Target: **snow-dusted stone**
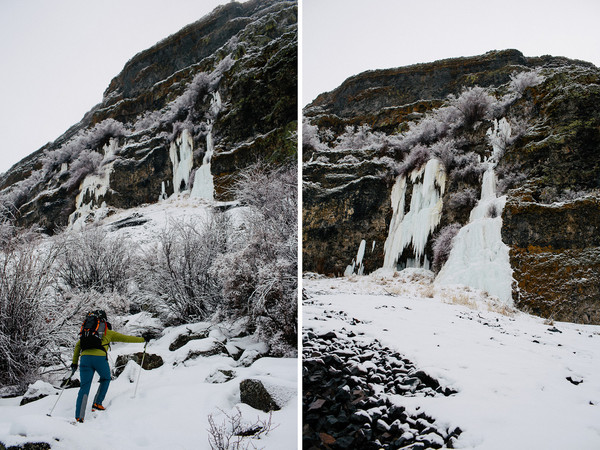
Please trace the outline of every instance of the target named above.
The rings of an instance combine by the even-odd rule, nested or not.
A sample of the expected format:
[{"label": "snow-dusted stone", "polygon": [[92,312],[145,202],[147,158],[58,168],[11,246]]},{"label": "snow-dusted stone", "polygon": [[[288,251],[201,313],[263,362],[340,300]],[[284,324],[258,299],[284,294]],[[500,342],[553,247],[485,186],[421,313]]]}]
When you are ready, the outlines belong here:
[{"label": "snow-dusted stone", "polygon": [[183,361],[193,360],[199,357],[208,357],[222,354],[227,356],[227,352],[225,346],[220,342],[213,339],[208,338],[211,342],[205,346],[200,346],[194,349],[190,349],[187,355]]},{"label": "snow-dusted stone", "polygon": [[230,342],[229,342],[225,344],[225,348],[228,354],[236,361],[238,361],[242,355],[244,351],[243,349],[234,344]]},{"label": "snow-dusted stone", "polygon": [[248,367],[252,365],[255,361],[262,357],[264,353],[259,350],[255,348],[247,349],[246,348],[237,362],[237,365],[243,367]]},{"label": "snow-dusted stone", "polygon": [[235,378],[236,376],[236,372],[232,370],[222,369],[216,369],[207,376],[205,380],[208,383],[212,383],[216,384],[225,383]]},{"label": "snow-dusted stone", "polygon": [[120,379],[127,379],[130,383],[134,383],[139,373],[139,365],[132,360],[129,360],[123,368],[120,368],[120,373],[114,375],[120,377]]},{"label": "snow-dusted stone", "polygon": [[174,351],[182,347],[190,341],[195,340],[203,339],[207,338],[209,334],[209,330],[207,329],[199,332],[192,333],[191,330],[188,330],[187,334],[181,334],[170,344],[169,349],[170,351]]},{"label": "snow-dusted stone", "polygon": [[119,376],[123,371],[129,360],[130,361],[134,361],[136,364],[141,365],[143,357],[143,363],[142,369],[149,370],[155,369],[163,365],[163,360],[160,355],[147,353],[143,356],[143,352],[139,352],[134,354],[128,355],[120,355],[117,359],[115,364],[114,375]]},{"label": "snow-dusted stone", "polygon": [[281,409],[267,389],[265,387],[261,381],[253,379],[245,379],[240,384],[240,396],[241,402],[249,405],[254,408],[267,412]]},{"label": "snow-dusted stone", "polygon": [[58,390],[48,383],[41,380],[39,380],[29,386],[20,403],[21,406],[38,400],[47,396],[57,394]]}]

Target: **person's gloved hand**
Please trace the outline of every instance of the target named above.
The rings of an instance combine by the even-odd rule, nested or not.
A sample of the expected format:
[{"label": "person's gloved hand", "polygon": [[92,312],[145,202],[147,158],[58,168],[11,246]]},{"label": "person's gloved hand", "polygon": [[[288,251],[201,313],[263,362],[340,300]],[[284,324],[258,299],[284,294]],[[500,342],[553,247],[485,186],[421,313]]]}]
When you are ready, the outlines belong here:
[{"label": "person's gloved hand", "polygon": [[70,366],[73,373],[77,370],[78,366],[78,364],[71,364],[71,366]]},{"label": "person's gloved hand", "polygon": [[148,331],[147,331],[143,333],[142,332],[142,337],[143,337],[146,343],[150,341],[153,337],[152,333]]}]

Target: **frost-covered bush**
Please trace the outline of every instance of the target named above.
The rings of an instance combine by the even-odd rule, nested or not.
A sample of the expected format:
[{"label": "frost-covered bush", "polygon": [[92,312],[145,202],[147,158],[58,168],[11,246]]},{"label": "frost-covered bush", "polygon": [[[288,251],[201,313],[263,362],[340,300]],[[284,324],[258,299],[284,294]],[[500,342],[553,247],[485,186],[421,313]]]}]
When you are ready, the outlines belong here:
[{"label": "frost-covered bush", "polygon": [[431,145],[431,151],[432,155],[439,159],[442,163],[447,173],[449,173],[456,166],[456,162],[459,157],[459,151],[457,148],[457,142],[453,139],[443,139]]},{"label": "frost-covered bush", "polygon": [[214,273],[219,275],[223,283],[223,302],[219,308],[219,317],[224,318],[250,317],[252,326],[271,344],[271,354],[285,354],[295,351],[297,335],[297,236],[297,167],[292,165],[274,170],[259,163],[240,174],[233,190],[236,198],[247,207],[244,219],[246,226],[229,252],[218,259],[212,269]]},{"label": "frost-covered bush", "polygon": [[535,86],[543,82],[545,78],[540,74],[539,70],[530,70],[532,71],[515,72],[510,75],[510,79],[509,90],[519,96],[521,96],[527,88]]},{"label": "frost-covered bush", "polygon": [[199,320],[205,320],[211,316],[221,299],[221,281],[210,269],[215,260],[227,250],[227,230],[231,227],[225,213],[215,213],[202,222],[188,221],[172,222],[160,233],[157,246],[149,250],[142,260],[142,268],[136,272],[137,283],[142,291],[140,295],[154,302],[159,309],[166,310],[171,321],[178,323],[188,323]]},{"label": "frost-covered bush", "polygon": [[554,186],[544,187],[539,195],[539,201],[544,204],[550,204],[556,202],[566,202],[575,200],[585,196],[589,194],[588,192],[568,189],[566,189],[561,192]]},{"label": "frost-covered bush", "polygon": [[44,353],[55,331],[44,302],[51,289],[53,281],[52,265],[56,254],[50,249],[39,251],[30,233],[25,234],[10,232],[11,236],[3,241],[0,250],[0,385],[15,385],[24,386],[35,379],[38,369],[45,359]]},{"label": "frost-covered bush", "polygon": [[127,135],[127,131],[122,123],[112,118],[108,118],[97,124],[92,128],[88,135],[88,146],[91,148],[98,148],[107,143],[110,138],[119,138]]},{"label": "frost-covered bush", "polygon": [[169,112],[165,118],[166,122],[183,115],[189,117],[195,110],[195,105],[198,100],[208,93],[209,86],[211,82],[210,74],[203,72],[196,74],[187,87],[183,94],[176,98],[169,106]]},{"label": "frost-covered bush", "polygon": [[378,132],[372,132],[369,125],[364,124],[359,126],[346,126],[344,133],[338,137],[335,144],[335,148],[341,150],[358,150],[381,149],[387,144],[387,138],[384,133]]},{"label": "frost-covered bush", "polygon": [[478,200],[478,194],[476,190],[472,188],[468,188],[455,192],[449,195],[447,203],[448,207],[453,210],[457,209],[466,208],[471,208],[475,206]]},{"label": "frost-covered bush", "polygon": [[21,205],[25,203],[32,193],[36,190],[37,186],[44,182],[43,174],[41,170],[36,170],[31,173],[29,177],[18,182],[6,189],[0,192],[0,217],[8,218],[13,216]]},{"label": "frost-covered bush", "polygon": [[[70,163],[79,158],[81,153],[85,151],[89,152],[93,150],[100,155],[102,146],[108,143],[111,138],[119,138],[127,135],[127,131],[122,123],[111,118],[98,123],[93,127],[85,130],[81,130],[67,142],[59,148],[45,154],[41,159],[44,174],[47,175],[51,173],[64,163]],[[69,169],[74,170],[71,166]]]},{"label": "frost-covered bush", "polygon": [[485,166],[481,162],[480,156],[472,152],[467,152],[469,153],[460,154],[454,159],[455,166],[450,173],[450,178],[453,180],[459,180],[463,179],[469,180],[478,179],[485,170]]},{"label": "frost-covered bush", "polygon": [[398,167],[398,175],[405,175],[422,166],[431,158],[431,153],[429,148],[419,144],[412,148],[410,152],[405,158],[402,163]]},{"label": "frost-covered bush", "polygon": [[228,55],[220,61],[212,72],[198,72],[185,87],[182,93],[160,110],[147,112],[136,121],[133,129],[140,131],[157,127],[163,130],[169,130],[168,138],[171,143],[177,138],[183,129],[190,131],[194,139],[198,139],[204,131],[203,126],[205,126],[204,119],[213,120],[219,112],[215,104],[207,112],[203,109],[198,107],[199,102],[208,94],[217,91],[222,75],[231,69],[235,62],[231,55]]},{"label": "frost-covered bush", "polygon": [[402,135],[397,145],[397,146],[392,145],[392,147],[397,147],[402,151],[407,151],[416,145],[421,144],[428,145],[446,136],[450,129],[450,125],[441,119],[441,117],[435,114],[432,114],[427,116],[419,122],[409,122],[409,130]]},{"label": "frost-covered bush", "polygon": [[498,195],[503,195],[510,189],[519,187],[527,180],[527,173],[522,172],[518,165],[510,165],[506,166],[497,166],[496,173],[498,179],[497,184],[497,189]]},{"label": "frost-covered bush", "polygon": [[93,227],[80,232],[76,231],[66,232],[56,238],[60,250],[57,262],[57,275],[63,284],[71,290],[80,291],[94,291],[102,293],[124,293],[130,280],[134,255],[134,246],[123,237],[110,235],[107,231],[99,227]]},{"label": "frost-covered bush", "polygon": [[495,98],[492,96],[483,88],[476,86],[471,88],[465,88],[458,97],[450,98],[450,104],[457,109],[461,113],[463,121],[463,125],[470,126],[478,121],[487,117],[493,104],[495,103]]},{"label": "frost-covered bush", "polygon": [[459,224],[455,223],[446,226],[439,231],[433,242],[433,262],[432,267],[435,272],[439,272],[449,257],[452,247],[452,241],[461,228]]},{"label": "frost-covered bush", "polygon": [[323,144],[321,142],[318,131],[318,127],[309,123],[305,118],[302,126],[302,138],[303,154],[306,155],[310,152],[317,150],[321,150],[327,147]]},{"label": "frost-covered bush", "polygon": [[103,155],[95,151],[84,149],[79,154],[76,160],[71,164],[70,171],[70,178],[65,184],[66,189],[70,189],[76,186],[87,176],[91,174],[96,174],[103,160]]}]

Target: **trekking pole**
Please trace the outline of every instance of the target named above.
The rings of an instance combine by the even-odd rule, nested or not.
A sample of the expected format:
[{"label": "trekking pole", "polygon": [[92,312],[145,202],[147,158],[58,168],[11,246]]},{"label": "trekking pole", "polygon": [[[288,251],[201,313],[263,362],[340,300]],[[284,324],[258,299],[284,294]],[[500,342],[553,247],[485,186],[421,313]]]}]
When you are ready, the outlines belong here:
[{"label": "trekking pole", "polygon": [[57,405],[63,393],[72,377],[75,373],[77,369],[72,369],[72,371],[69,377],[63,382],[63,386],[56,401],[51,409],[47,414],[48,417],[51,417],[53,411]]},{"label": "trekking pole", "polygon": [[136,384],[133,396],[132,398],[135,398],[136,396],[137,390],[139,383],[140,376],[143,369],[143,364],[146,352],[146,349],[148,342],[146,341],[144,348],[143,354],[141,362],[141,366],[136,383]]}]

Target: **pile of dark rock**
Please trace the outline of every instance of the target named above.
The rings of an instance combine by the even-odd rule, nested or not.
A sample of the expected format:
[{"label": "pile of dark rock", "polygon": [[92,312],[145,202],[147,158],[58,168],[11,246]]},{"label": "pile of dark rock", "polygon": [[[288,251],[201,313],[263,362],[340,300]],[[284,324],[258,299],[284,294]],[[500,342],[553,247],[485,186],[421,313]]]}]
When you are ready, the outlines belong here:
[{"label": "pile of dark rock", "polygon": [[423,412],[411,413],[404,408],[390,401],[390,395],[419,396],[453,395],[457,392],[441,385],[437,380],[420,370],[412,363],[376,340],[369,340],[343,329],[318,335],[311,329],[305,329],[303,337],[303,448],[345,449],[349,448],[372,449],[397,449],[401,448],[424,449],[453,448],[453,444],[461,432],[460,428],[448,429]]}]

